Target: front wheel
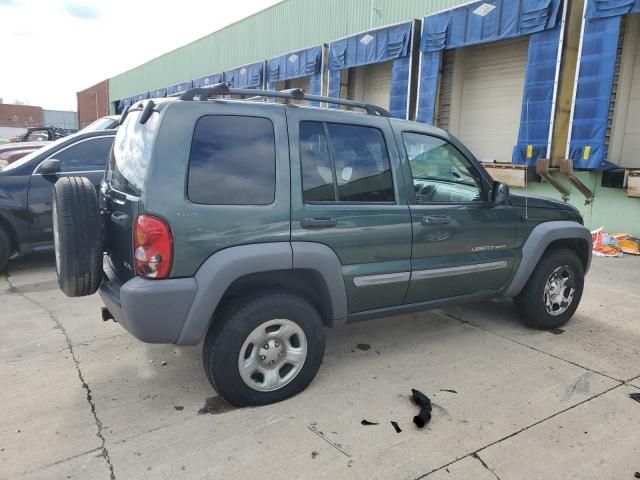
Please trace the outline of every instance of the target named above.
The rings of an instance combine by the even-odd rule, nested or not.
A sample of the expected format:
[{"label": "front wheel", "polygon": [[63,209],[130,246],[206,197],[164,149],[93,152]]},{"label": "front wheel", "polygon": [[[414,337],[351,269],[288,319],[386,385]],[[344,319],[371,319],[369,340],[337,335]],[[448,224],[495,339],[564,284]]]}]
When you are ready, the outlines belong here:
[{"label": "front wheel", "polygon": [[249,299],[241,298],[224,307],[210,328],[205,339],[203,351],[203,360],[206,374],[216,391],[231,404],[238,406],[265,405],[286,399],[304,390],[311,382],[319,369],[324,353],[325,339],[322,321],[316,309],[303,298],[286,292],[269,292]]},{"label": "front wheel", "polygon": [[584,268],[576,253],[569,249],[559,248],[546,253],[539,262],[521,293],[515,299],[515,303],[526,325],[538,329],[552,329],[561,327],[568,322],[575,312],[580,302],[584,285]]}]

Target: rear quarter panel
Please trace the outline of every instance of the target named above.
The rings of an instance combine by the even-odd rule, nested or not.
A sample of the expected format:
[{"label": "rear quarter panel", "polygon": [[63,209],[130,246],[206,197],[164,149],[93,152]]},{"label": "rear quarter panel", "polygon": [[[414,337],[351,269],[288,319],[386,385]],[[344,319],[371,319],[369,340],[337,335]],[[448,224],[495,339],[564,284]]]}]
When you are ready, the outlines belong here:
[{"label": "rear quarter panel", "polygon": [[[279,105],[261,104],[253,105],[248,102],[200,101],[186,102],[178,101],[170,104],[162,112],[163,117],[150,164],[140,205],[139,213],[149,213],[160,217],[167,221],[172,230],[174,245],[174,255],[171,277],[181,277],[192,276],[207,258],[216,252],[227,247],[253,243],[290,241],[290,181],[288,140],[284,109]],[[268,118],[273,122],[276,139],[276,190],[275,201],[270,205],[205,205],[192,203],[187,196],[188,165],[193,132],[198,119],[204,115],[247,115]],[[213,180],[210,188],[217,188]]]}]

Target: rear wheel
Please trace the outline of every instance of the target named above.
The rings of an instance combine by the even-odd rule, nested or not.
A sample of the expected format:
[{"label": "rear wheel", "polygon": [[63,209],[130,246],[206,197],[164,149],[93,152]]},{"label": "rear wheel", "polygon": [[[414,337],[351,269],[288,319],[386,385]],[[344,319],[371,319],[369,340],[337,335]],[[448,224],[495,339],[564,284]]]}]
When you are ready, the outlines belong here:
[{"label": "rear wheel", "polygon": [[237,406],[262,405],[281,401],[302,391],[310,384],[319,369],[324,353],[325,339],[322,321],[316,309],[303,298],[284,292],[270,292],[248,299],[244,298],[223,308],[208,332],[204,342],[203,359],[206,374],[217,392],[230,403]]},{"label": "rear wheel", "polygon": [[532,328],[543,329],[550,329],[557,328],[567,323],[575,312],[581,299],[584,285],[584,268],[576,253],[569,249],[559,248],[546,253],[539,262],[527,283],[520,294],[515,299],[515,303],[525,323]]},{"label": "rear wheel", "polygon": [[61,289],[67,296],[74,297],[90,295],[96,292],[100,284],[102,275],[102,232],[103,228],[95,188],[86,177],[63,177],[55,183],[52,208],[56,266],[58,282]]},{"label": "rear wheel", "polygon": [[5,231],[0,226],[0,272],[4,271],[12,252],[12,246],[9,237]]}]

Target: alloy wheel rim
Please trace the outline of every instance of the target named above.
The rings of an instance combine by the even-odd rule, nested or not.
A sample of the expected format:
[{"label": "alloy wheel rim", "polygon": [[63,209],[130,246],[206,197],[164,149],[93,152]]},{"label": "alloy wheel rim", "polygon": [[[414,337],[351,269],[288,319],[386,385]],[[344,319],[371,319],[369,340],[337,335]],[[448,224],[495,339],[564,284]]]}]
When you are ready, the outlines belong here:
[{"label": "alloy wheel rim", "polygon": [[549,277],[545,285],[543,297],[546,312],[553,316],[559,316],[566,312],[573,302],[575,291],[575,280],[573,272],[569,266],[565,265],[555,268]]},{"label": "alloy wheel rim", "polygon": [[240,375],[245,384],[255,390],[264,392],[275,391],[289,384],[300,372],[306,359],[308,348],[306,336],[299,325],[289,319],[273,319],[263,323],[252,331],[244,342],[238,356],[238,367]]}]

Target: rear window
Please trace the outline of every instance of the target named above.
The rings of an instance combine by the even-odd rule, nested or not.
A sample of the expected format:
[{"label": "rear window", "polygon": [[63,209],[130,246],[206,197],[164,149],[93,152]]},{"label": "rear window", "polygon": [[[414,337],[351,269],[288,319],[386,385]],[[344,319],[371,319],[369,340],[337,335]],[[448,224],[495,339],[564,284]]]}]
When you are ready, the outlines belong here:
[{"label": "rear window", "polygon": [[151,155],[152,145],[159,126],[160,115],[153,113],[145,124],[139,124],[140,109],[129,113],[115,137],[108,167],[107,176],[113,189],[136,196],[141,194]]},{"label": "rear window", "polygon": [[275,178],[276,174],[275,153],[275,140],[273,124],[269,119],[257,117],[212,115],[200,118],[196,125],[191,146],[188,181],[188,197],[193,203],[216,205],[264,205],[273,203],[275,194]]}]

